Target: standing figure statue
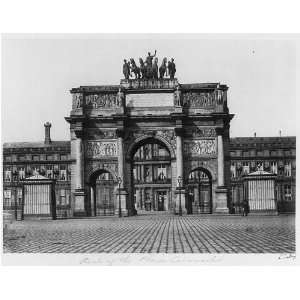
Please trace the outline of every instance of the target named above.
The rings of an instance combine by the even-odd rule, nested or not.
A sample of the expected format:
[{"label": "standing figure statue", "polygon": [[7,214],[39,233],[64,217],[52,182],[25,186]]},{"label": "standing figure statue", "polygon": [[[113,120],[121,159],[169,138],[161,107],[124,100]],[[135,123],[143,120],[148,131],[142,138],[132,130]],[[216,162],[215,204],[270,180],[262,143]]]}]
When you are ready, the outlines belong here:
[{"label": "standing figure statue", "polygon": [[152,61],[153,59],[156,55],[156,49],[154,55],[151,55],[150,51],[149,53],[148,51],[148,55],[146,59],[146,63],[147,67],[152,67]]},{"label": "standing figure statue", "polygon": [[149,53],[148,51],[148,56],[147,56],[145,61],[146,63],[146,78],[149,79],[153,78],[152,71],[152,61],[153,59],[156,55],[156,49],[154,55],[151,55],[150,51]]},{"label": "standing figure statue", "polygon": [[174,60],[175,59],[171,58],[171,61],[168,62],[168,69],[170,77],[170,79],[174,79],[174,78],[176,71],[176,66],[174,62]]},{"label": "standing figure statue", "polygon": [[128,63],[126,59],[124,59],[123,69],[123,73],[126,80],[128,80],[130,75],[130,66],[129,61]]},{"label": "standing figure statue", "polygon": [[152,66],[152,73],[151,71],[152,75],[153,80],[154,79],[158,79],[158,58],[155,58]]},{"label": "standing figure statue", "polygon": [[131,72],[133,72],[135,76],[135,79],[140,79],[140,69],[136,64],[133,58],[130,59],[131,67]]},{"label": "standing figure statue", "polygon": [[162,61],[162,63],[160,67],[159,66],[159,71],[160,77],[158,78],[162,79],[163,79],[163,78],[166,72],[166,76],[167,74],[167,65],[166,67],[167,62],[167,58],[165,57]]},{"label": "standing figure statue", "polygon": [[146,77],[146,67],[142,58],[139,58],[140,67],[140,71],[141,73],[142,79],[145,79]]}]

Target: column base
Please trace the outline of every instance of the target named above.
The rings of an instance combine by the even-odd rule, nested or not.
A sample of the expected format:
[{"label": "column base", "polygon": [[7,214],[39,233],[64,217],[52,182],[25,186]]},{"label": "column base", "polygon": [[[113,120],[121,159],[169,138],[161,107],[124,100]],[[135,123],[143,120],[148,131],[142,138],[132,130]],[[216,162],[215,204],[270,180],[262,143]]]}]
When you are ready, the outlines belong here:
[{"label": "column base", "polygon": [[227,205],[227,190],[225,187],[221,187],[221,186],[217,188],[215,192],[216,194],[216,204],[214,212],[215,213],[229,214],[229,209]]},{"label": "column base", "polygon": [[76,189],[74,193],[75,199],[74,212],[74,216],[82,217],[83,216],[87,216],[87,214],[85,208],[85,197],[86,195],[84,190],[82,189]]},{"label": "column base", "polygon": [[180,207],[181,205],[181,210],[182,214],[187,214],[186,206],[186,202],[185,195],[186,197],[185,189],[183,188],[176,188],[176,195],[174,209],[174,214],[179,214],[180,212]]},{"label": "column base", "polygon": [[[123,187],[123,189],[121,188],[119,193],[119,190],[117,190],[116,195],[116,203],[115,207],[116,207],[115,211],[115,215],[119,215],[120,214],[119,207],[119,203],[121,204],[121,215],[122,217],[127,216],[129,215],[128,211],[127,206],[126,207],[128,193],[127,192]],[[119,202],[119,197],[120,197],[120,201]]]}]

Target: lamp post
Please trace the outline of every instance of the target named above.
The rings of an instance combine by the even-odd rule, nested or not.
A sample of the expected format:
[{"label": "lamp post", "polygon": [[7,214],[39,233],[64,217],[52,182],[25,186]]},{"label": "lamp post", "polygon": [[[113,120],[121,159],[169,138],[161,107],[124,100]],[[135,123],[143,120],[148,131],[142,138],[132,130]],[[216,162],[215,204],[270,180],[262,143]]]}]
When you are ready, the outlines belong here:
[{"label": "lamp post", "polygon": [[181,201],[181,191],[182,177],[180,176],[178,176],[179,193],[179,216],[182,216],[182,212]]},{"label": "lamp post", "polygon": [[121,177],[118,177],[118,181],[119,189],[118,191],[119,197],[118,201],[119,199],[119,218],[121,218],[122,217],[121,204],[120,192],[120,188],[122,180]]}]

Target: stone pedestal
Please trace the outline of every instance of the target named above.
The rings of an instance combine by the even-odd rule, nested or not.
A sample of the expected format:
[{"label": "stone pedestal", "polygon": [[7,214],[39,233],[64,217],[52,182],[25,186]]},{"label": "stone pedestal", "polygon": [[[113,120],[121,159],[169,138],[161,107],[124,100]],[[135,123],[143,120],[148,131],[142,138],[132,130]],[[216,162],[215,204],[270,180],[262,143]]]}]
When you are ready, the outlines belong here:
[{"label": "stone pedestal", "polygon": [[224,187],[218,187],[215,192],[216,192],[216,204],[214,213],[221,213],[228,214],[229,212],[229,210],[227,206],[227,189]]},{"label": "stone pedestal", "polygon": [[180,204],[181,202],[181,206],[182,214],[186,214],[187,213],[186,206],[186,195],[185,190],[186,189],[177,187],[176,190],[176,196],[175,201],[174,212],[175,214],[179,214],[179,210]]},{"label": "stone pedestal", "polygon": [[115,206],[115,215],[119,216],[119,202],[121,206],[121,209],[122,217],[127,216],[128,216],[128,210],[126,207],[127,198],[128,194],[126,190],[121,188],[119,193],[119,189],[117,189],[116,194],[116,198],[115,196],[116,201]]},{"label": "stone pedestal", "polygon": [[74,194],[75,198],[74,212],[74,216],[86,216],[85,203],[85,191],[82,189],[76,189]]}]

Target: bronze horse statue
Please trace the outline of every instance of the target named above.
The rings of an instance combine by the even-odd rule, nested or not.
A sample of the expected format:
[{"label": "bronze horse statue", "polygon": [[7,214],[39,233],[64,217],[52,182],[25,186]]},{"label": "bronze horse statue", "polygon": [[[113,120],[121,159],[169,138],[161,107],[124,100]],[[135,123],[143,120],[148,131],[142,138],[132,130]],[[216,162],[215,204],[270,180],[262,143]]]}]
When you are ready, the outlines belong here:
[{"label": "bronze horse statue", "polygon": [[164,59],[163,58],[162,63],[160,67],[159,68],[160,79],[164,79],[163,78],[166,72],[166,76],[167,74],[167,59],[165,56]]},{"label": "bronze horse statue", "polygon": [[130,59],[131,67],[131,72],[134,73],[135,77],[135,79],[140,79],[140,69],[136,64],[133,58]]}]

